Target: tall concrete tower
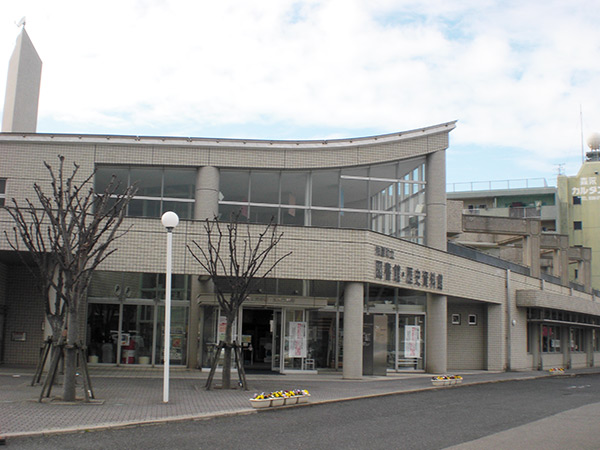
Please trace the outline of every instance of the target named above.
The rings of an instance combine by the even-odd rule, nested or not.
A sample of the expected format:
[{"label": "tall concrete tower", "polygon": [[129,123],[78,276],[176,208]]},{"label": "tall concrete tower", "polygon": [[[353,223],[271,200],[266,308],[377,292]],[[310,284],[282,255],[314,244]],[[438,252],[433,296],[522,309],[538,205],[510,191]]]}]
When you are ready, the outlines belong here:
[{"label": "tall concrete tower", "polygon": [[41,79],[42,62],[23,26],[22,30],[16,41],[16,45],[10,60],[7,81],[2,127],[2,132],[16,132],[35,133],[37,126],[38,105]]}]

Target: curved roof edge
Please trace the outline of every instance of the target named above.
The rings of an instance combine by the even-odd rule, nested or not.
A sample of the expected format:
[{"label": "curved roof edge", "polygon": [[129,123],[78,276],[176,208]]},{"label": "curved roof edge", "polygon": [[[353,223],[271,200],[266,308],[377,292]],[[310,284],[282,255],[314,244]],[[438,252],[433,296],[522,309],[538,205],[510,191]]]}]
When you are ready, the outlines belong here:
[{"label": "curved roof edge", "polygon": [[448,133],[456,127],[456,121],[453,121],[417,129],[372,136],[351,138],[312,140],[278,140],[223,138],[204,138],[188,137],[112,135],[68,134],[46,133],[0,133],[0,142],[24,142],[49,143],[54,142],[67,143],[71,142],[131,144],[136,145],[166,145],[189,146],[214,146],[257,148],[311,148],[360,146],[395,142],[433,135],[441,133]]}]

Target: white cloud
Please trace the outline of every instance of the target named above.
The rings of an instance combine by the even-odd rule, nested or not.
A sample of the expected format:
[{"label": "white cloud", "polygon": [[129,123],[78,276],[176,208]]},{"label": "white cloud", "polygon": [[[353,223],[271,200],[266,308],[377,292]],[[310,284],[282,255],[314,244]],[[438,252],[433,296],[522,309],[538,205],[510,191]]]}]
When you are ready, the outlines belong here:
[{"label": "white cloud", "polygon": [[[600,60],[600,13],[590,2],[548,1],[457,1],[339,0],[323,1],[264,0],[204,2],[165,0],[110,0],[100,3],[59,0],[5,0],[0,3],[0,62],[8,60],[18,32],[13,23],[26,14],[28,31],[44,63],[39,131],[141,134],[177,134],[201,136],[208,130],[230,128],[230,136],[256,127],[255,137],[276,138],[267,125],[289,124],[285,138],[298,129],[297,138],[353,135],[353,130],[380,133],[398,131],[458,119],[458,127],[452,134],[452,146],[508,147],[522,149],[520,162],[545,160],[530,170],[545,170],[564,157],[577,158],[580,153],[579,109],[583,106],[585,134],[600,128],[599,96]],[[0,70],[0,86],[4,85],[6,71]],[[45,122],[61,129],[44,129]]]}]

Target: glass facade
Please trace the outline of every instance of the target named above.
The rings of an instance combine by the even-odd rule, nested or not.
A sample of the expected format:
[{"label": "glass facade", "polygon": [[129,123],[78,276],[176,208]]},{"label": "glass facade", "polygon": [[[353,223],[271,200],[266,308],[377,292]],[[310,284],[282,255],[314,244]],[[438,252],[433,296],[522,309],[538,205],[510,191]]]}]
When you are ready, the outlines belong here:
[{"label": "glass facade", "polygon": [[[88,294],[87,344],[91,362],[110,364],[163,364],[165,274],[107,272],[99,271],[94,274]],[[190,296],[190,277],[186,275],[172,275],[172,302],[170,363],[177,365],[185,365],[187,351],[189,302]]]},{"label": "glass facade", "polygon": [[343,169],[300,171],[220,169],[220,190],[219,215],[222,220],[228,220],[231,214],[239,213],[242,220],[252,223],[267,223],[272,219],[281,224],[367,229],[421,243],[425,233],[425,158],[418,158],[407,161]]},{"label": "glass facade", "polygon": [[[219,219],[228,221],[233,214],[239,214],[240,220],[250,223],[276,223],[289,225],[365,229],[422,243],[425,232],[425,157],[405,161],[340,169],[308,170],[271,170],[219,169]],[[343,287],[336,282],[288,279],[265,279],[258,283],[251,295],[269,298],[261,309],[247,301],[241,311],[234,328],[235,337],[245,344],[244,362],[255,368],[286,371],[340,368],[343,355]],[[162,364],[164,319],[164,274],[99,272],[95,274],[89,294],[88,345],[99,363],[140,364]],[[123,187],[136,183],[138,190],[127,211],[128,216],[159,217],[167,210],[175,211],[182,219],[194,217],[196,169],[147,166],[98,166],[95,178],[95,191],[104,191],[114,174]],[[424,310],[419,300],[415,303],[396,289],[385,288],[386,293],[375,294],[376,288],[371,288],[366,295],[365,310],[388,315],[388,370],[422,369],[424,358]],[[173,275],[171,352],[172,364],[186,364],[187,333],[189,317],[190,276]],[[223,331],[224,318],[217,304],[202,306],[199,321],[199,364],[209,366]],[[301,305],[275,305],[290,299],[300,299]],[[319,299],[312,308],[301,303],[310,298]],[[415,314],[405,306],[417,304],[421,312]]]},{"label": "glass facade", "polygon": [[127,186],[135,184],[137,188],[136,194],[128,206],[127,215],[134,217],[160,217],[165,211],[175,211],[180,218],[187,219],[193,218],[193,214],[195,191],[196,169],[149,167],[135,167],[101,166],[96,168],[95,181],[95,192],[104,192],[114,175],[120,184],[120,193]]}]

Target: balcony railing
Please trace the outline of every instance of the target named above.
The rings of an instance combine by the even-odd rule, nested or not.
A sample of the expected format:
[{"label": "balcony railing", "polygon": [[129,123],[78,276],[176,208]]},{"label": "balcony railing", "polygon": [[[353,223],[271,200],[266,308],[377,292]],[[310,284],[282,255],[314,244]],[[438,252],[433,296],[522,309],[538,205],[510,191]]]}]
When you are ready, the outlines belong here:
[{"label": "balcony railing", "polygon": [[549,187],[549,186],[545,178],[530,178],[526,179],[502,180],[462,182],[452,183],[447,184],[447,192],[463,192],[476,191],[495,190],[512,189],[535,188]]}]

